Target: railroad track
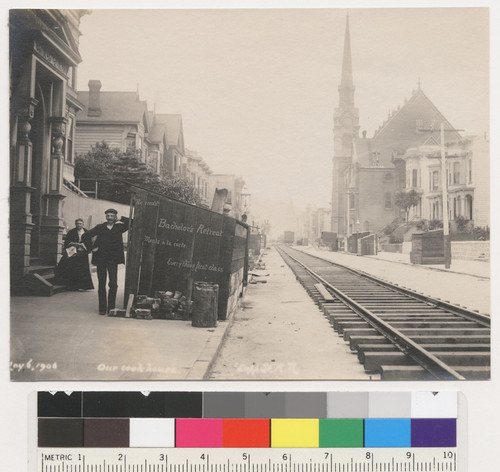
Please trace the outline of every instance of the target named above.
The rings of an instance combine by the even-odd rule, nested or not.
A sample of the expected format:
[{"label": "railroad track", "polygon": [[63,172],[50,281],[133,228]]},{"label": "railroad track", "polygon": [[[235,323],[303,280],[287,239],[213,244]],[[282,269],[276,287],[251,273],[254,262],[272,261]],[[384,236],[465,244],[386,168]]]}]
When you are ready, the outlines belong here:
[{"label": "railroad track", "polygon": [[490,379],[490,317],[438,299],[432,298],[347,267],[286,246],[278,246],[278,251],[307,291],[329,320],[334,330],[348,342],[351,350],[356,353],[366,372],[380,373],[382,380],[424,380],[431,379],[454,380]]}]

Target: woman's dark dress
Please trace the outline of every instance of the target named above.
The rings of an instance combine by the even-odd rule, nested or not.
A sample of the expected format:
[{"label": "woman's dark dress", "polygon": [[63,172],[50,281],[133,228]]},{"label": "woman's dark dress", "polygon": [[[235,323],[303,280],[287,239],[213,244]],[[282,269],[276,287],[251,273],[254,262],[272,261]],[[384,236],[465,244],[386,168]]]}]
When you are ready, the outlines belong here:
[{"label": "woman's dark dress", "polygon": [[[71,257],[67,256],[66,249],[80,242],[80,240],[77,229],[73,228],[67,233],[64,244],[63,256],[55,269],[55,283],[59,285],[64,285],[70,290],[90,290],[94,288],[90,272],[88,256],[89,251],[85,248],[77,247],[77,253]],[[88,231],[85,228],[82,236]]]}]

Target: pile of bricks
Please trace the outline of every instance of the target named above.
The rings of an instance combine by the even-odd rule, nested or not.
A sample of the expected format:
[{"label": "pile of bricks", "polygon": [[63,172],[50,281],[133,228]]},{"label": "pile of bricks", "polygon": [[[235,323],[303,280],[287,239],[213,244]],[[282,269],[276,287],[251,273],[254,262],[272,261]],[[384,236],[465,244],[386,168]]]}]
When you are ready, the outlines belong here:
[{"label": "pile of bricks", "polygon": [[[135,299],[135,303],[130,310],[129,317],[148,320],[155,319],[189,320],[191,309],[191,302],[178,291],[174,292],[168,291],[156,291],[153,298],[146,295],[137,295]],[[114,309],[109,312],[108,316],[117,317],[127,317],[127,310],[121,309]]]}]

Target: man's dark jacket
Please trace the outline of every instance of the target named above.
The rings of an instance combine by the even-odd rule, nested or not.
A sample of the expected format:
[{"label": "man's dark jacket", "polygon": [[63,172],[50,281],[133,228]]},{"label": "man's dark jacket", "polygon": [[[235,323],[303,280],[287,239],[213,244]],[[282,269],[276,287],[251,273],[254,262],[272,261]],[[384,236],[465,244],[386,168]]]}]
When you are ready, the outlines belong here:
[{"label": "man's dark jacket", "polygon": [[128,230],[129,226],[129,218],[122,217],[121,222],[116,222],[110,230],[107,226],[107,223],[100,224],[90,230],[82,236],[82,240],[89,248],[91,245],[91,239],[96,236],[92,258],[92,264],[95,265],[110,263],[120,264],[124,263],[123,241],[122,234]]}]

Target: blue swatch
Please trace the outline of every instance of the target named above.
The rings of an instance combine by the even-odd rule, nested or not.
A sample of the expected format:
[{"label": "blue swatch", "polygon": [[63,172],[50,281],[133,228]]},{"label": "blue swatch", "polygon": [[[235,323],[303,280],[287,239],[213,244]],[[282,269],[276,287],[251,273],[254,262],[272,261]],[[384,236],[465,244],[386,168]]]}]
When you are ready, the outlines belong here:
[{"label": "blue swatch", "polygon": [[365,437],[364,447],[411,447],[411,419],[396,419],[365,419],[364,423],[365,433],[364,437]]}]

